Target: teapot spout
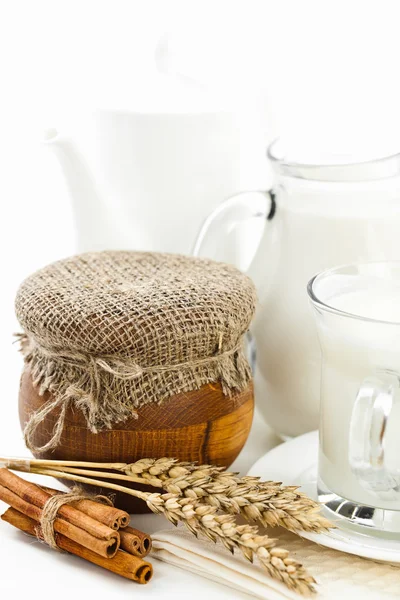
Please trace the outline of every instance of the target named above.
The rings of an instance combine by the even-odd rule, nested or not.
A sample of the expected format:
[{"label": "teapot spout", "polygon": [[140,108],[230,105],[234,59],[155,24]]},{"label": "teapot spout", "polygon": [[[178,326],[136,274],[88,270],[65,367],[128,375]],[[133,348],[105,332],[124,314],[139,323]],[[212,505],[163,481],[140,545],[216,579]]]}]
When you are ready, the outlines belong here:
[{"label": "teapot spout", "polygon": [[[52,128],[45,131],[43,139],[43,145],[51,147],[61,167],[72,202],[78,241],[79,251],[90,251],[103,249],[101,241],[97,235],[103,228],[103,207],[94,179],[86,162],[72,139],[60,135],[56,129]],[[87,235],[89,230],[92,235]]]}]

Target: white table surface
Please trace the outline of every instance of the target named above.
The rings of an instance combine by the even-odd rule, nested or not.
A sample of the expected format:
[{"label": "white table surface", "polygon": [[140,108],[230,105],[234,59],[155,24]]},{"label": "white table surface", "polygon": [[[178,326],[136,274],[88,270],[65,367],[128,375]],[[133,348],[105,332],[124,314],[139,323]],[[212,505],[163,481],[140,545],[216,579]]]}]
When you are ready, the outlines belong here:
[{"label": "white table surface", "polygon": [[[53,194],[48,192],[59,182],[46,179],[47,169],[38,160],[35,172],[28,175],[36,177],[35,191],[37,196],[34,203],[26,201],[21,203],[22,190],[18,193],[21,180],[16,176],[13,180],[15,187],[15,197],[10,199],[0,221],[0,248],[2,280],[0,298],[0,353],[1,377],[0,456],[27,456],[18,422],[17,405],[19,378],[22,366],[22,358],[13,344],[12,334],[18,330],[13,305],[16,289],[24,277],[44,264],[73,253],[73,238],[67,198],[62,196],[62,186],[55,190],[57,204],[52,204]],[[19,592],[20,596],[33,600],[51,596],[60,600],[69,600],[72,594],[79,593],[78,599],[91,595],[98,600],[131,596],[139,599],[152,598],[175,598],[210,599],[249,598],[249,596],[178,569],[154,559],[154,577],[149,585],[141,586],[125,580],[73,556],[57,553],[0,521],[0,599],[4,598],[3,592]],[[256,414],[250,438],[244,449],[232,468],[245,474],[255,460],[279,442]],[[170,526],[163,517],[153,515],[132,517],[133,524],[150,533]],[[3,513],[6,506],[0,502],[0,509]]]}]

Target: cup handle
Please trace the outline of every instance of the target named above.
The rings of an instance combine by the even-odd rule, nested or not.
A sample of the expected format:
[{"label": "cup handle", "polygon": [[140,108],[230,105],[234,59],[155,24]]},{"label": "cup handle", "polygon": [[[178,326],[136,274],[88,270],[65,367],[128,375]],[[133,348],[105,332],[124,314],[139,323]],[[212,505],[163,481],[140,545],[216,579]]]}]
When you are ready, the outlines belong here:
[{"label": "cup handle", "polygon": [[398,401],[399,376],[393,372],[385,371],[369,377],[364,380],[358,392],[352,412],[349,434],[349,463],[352,471],[362,486],[369,491],[377,493],[382,492],[389,492],[398,487],[398,482],[387,467],[385,457],[385,444],[388,424],[394,403]]},{"label": "cup handle", "polygon": [[268,220],[272,220],[276,211],[276,194],[272,189],[267,191],[242,192],[229,198],[217,206],[217,208],[207,217],[202,226],[194,245],[192,252],[193,256],[206,256],[212,258],[216,258],[216,249],[225,236],[236,226],[246,221],[257,219],[264,224],[258,233],[257,239],[253,240],[253,246],[249,263],[251,263],[255,255],[263,234],[265,223]]}]

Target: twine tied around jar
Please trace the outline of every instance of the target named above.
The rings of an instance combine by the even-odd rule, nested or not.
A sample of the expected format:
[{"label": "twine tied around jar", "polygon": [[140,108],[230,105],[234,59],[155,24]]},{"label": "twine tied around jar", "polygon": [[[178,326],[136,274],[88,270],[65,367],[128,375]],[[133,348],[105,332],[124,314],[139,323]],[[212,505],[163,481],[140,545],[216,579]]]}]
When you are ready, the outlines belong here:
[{"label": "twine tied around jar", "polygon": [[[233,355],[237,354],[236,368],[242,372],[244,377],[250,377],[249,367],[240,344],[232,349],[211,357],[186,363],[171,365],[162,365],[144,368],[129,360],[124,361],[111,356],[97,357],[80,353],[51,352],[40,347],[24,334],[17,334],[26,363],[32,365],[33,384],[39,387],[39,393],[43,394],[46,390],[52,391],[52,384],[56,372],[60,372],[65,366],[77,372],[82,371],[82,380],[74,378],[74,383],[67,386],[63,394],[55,396],[53,401],[46,402],[42,408],[32,413],[24,428],[23,433],[26,445],[32,452],[38,453],[53,449],[59,445],[64,425],[67,410],[72,402],[85,413],[89,430],[95,433],[104,427],[98,425],[99,407],[105,373],[112,376],[116,380],[131,381],[140,377],[145,373],[151,375],[175,370],[179,372],[188,367],[192,369],[205,365],[209,367],[214,363],[220,366]],[[44,446],[35,445],[33,437],[37,428],[47,416],[59,407],[60,412],[50,438]],[[112,424],[126,420],[125,407],[114,404],[112,415],[112,421],[106,420],[106,427],[111,428]],[[227,368],[223,381],[225,386],[236,384]],[[128,417],[138,418],[136,410],[130,410]],[[90,381],[89,393],[85,392],[87,377]],[[225,393],[230,395],[230,388],[226,387]],[[108,404],[108,416],[111,412],[111,406]]]}]

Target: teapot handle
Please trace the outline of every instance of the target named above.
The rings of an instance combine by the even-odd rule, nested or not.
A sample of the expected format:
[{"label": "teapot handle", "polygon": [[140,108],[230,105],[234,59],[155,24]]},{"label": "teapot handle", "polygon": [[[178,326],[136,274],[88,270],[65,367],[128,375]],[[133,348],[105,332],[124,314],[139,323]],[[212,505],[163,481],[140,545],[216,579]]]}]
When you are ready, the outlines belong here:
[{"label": "teapot handle", "polygon": [[256,220],[261,224],[251,241],[251,252],[246,258],[247,270],[255,255],[264,232],[266,220],[272,220],[276,212],[276,195],[273,189],[266,191],[254,191],[242,192],[231,197],[221,203],[205,220],[200,230],[191,253],[195,256],[205,256],[218,259],[218,250],[222,245],[225,250],[226,237],[240,224]]}]

